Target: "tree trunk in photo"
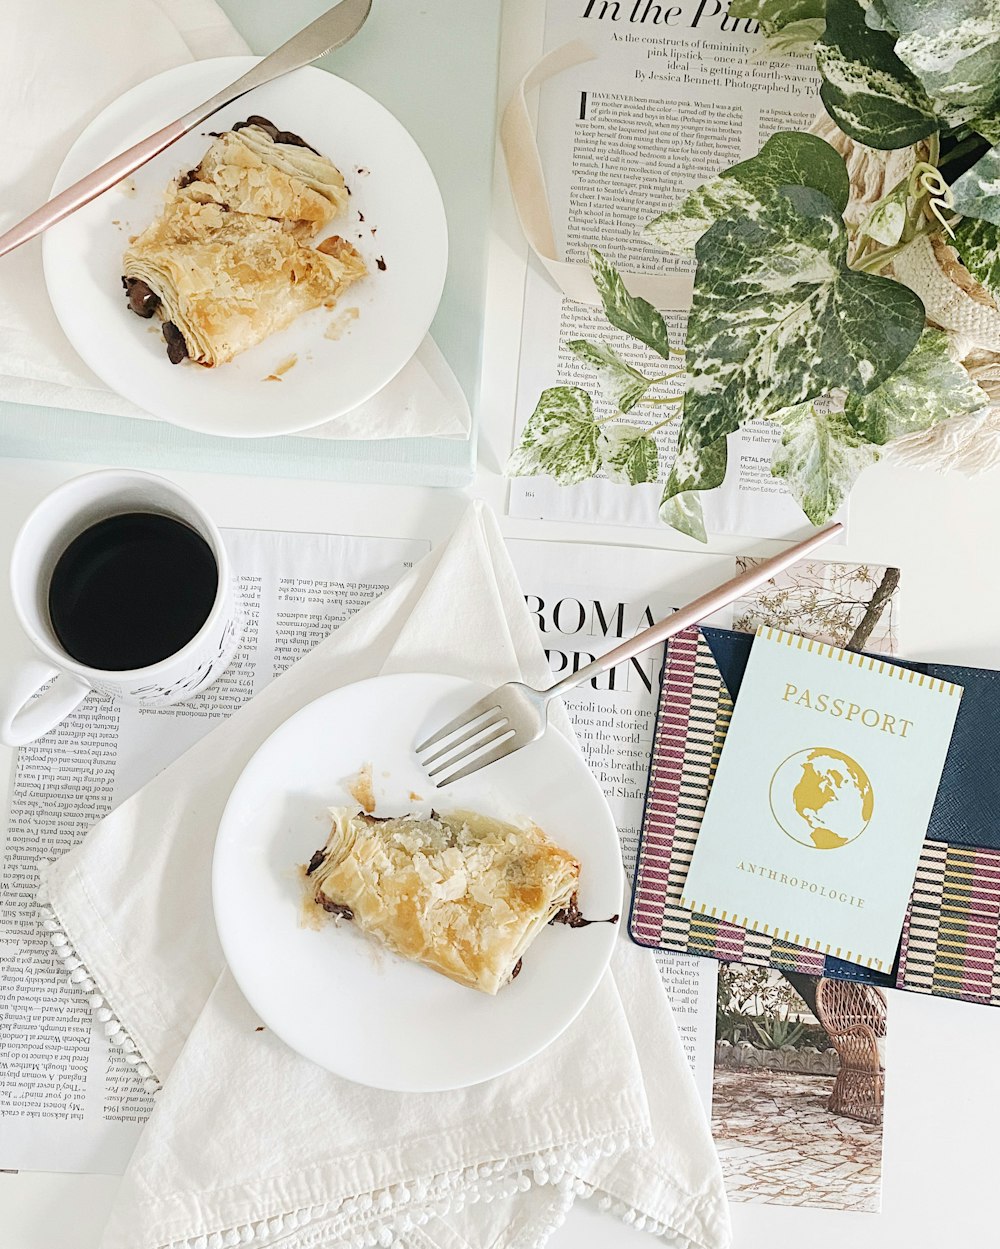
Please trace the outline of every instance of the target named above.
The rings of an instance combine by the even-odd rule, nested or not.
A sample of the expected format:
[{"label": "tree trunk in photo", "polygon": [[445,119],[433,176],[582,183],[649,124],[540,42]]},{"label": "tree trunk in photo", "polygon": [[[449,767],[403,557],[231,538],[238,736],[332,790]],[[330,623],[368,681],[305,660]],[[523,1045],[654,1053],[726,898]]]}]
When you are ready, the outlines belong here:
[{"label": "tree trunk in photo", "polygon": [[853,651],[860,651],[864,647],[892,596],[897,588],[900,580],[900,570],[896,568],[888,568],[867,606],[862,617],[844,648]]},{"label": "tree trunk in photo", "polygon": [[816,1000],[816,978],[807,974],[789,971],[780,972],[784,978],[801,998],[812,1013],[818,1019]]}]

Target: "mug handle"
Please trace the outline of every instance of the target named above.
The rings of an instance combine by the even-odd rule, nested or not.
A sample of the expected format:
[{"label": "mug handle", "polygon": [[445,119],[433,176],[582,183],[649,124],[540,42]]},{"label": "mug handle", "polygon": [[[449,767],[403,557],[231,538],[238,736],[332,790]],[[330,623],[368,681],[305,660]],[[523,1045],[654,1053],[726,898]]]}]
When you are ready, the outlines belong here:
[{"label": "mug handle", "polygon": [[[47,733],[75,709],[92,688],[89,684],[65,672],[37,656],[29,656],[18,665],[7,687],[0,695],[0,742],[11,747],[21,746]],[[52,685],[38,698],[32,697],[38,689],[54,678]]]}]

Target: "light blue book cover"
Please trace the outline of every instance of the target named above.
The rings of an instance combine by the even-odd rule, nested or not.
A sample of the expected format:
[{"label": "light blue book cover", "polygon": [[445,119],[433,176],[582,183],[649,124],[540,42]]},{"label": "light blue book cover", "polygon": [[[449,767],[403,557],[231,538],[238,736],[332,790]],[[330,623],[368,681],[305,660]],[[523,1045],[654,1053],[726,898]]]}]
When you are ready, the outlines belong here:
[{"label": "light blue book cover", "polygon": [[681,901],[692,910],[883,971],[892,966],[917,865],[962,694],[962,687],[774,628],[761,627],[757,633],[715,775]]}]

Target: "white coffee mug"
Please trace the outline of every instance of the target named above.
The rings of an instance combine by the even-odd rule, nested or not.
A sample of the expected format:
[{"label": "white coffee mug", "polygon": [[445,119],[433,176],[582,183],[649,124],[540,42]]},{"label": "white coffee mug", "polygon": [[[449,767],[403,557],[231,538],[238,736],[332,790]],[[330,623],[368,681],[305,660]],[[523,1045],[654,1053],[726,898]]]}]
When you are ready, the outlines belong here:
[{"label": "white coffee mug", "polygon": [[[155,475],[131,470],[104,470],[72,479],[47,496],[28,517],[15,540],[10,569],[10,586],[16,615],[33,650],[11,663],[6,688],[0,696],[0,741],[7,745],[18,746],[43,735],[66,717],[91,690],[98,690],[130,704],[165,706],[190,698],[210,685],[226,667],[239,643],[242,622],[231,582],[230,562],[217,526],[182,489]],[[208,616],[196,635],[177,652],[148,667],[112,672],[89,667],[70,656],[58,641],[49,616],[48,587],[57,561],[73,539],[101,520],[131,512],[155,513],[179,520],[199,534],[211,548],[219,574],[216,596]],[[38,698],[35,694],[51,682]]]}]

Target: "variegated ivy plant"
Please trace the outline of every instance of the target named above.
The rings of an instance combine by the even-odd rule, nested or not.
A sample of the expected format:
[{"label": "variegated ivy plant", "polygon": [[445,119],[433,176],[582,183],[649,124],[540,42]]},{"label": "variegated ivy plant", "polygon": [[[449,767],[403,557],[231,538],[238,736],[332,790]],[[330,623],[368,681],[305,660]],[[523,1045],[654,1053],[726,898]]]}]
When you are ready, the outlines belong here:
[{"label": "variegated ivy plant", "polygon": [[[952,355],[946,334],[926,325],[923,303],[915,293],[880,272],[917,237],[946,231],[971,275],[1000,303],[1000,0],[731,0],[730,15],[758,19],[774,50],[813,48],[822,80],[821,99],[831,117],[850,138],[883,151],[924,142],[926,157],[851,230],[842,219],[850,191],[845,162],[831,146],[814,135],[790,132],[774,134],[757,156],[727,169],[645,226],[645,236],[674,255],[694,256],[697,266],[684,352],[671,347],[663,316],[647,302],[629,294],[615,268],[593,249],[590,266],[609,322],[644,345],[651,364],[634,368],[606,343],[577,340],[566,345],[594,370],[614,415],[598,420],[590,394],[577,386],[556,386],[543,393],[506,468],[509,476],[547,474],[562,484],[578,483],[603,470],[613,481],[635,484],[660,480],[655,429],[679,419],[677,454],[664,485],[659,515],[670,526],[705,541],[700,493],[720,485],[725,477],[727,436],[754,417],[768,417],[782,427],[772,466],[814,525],[831,518],[859,475],[891,441],[981,409],[989,400]],[[649,404],[667,420],[636,424],[636,411]]]}]

